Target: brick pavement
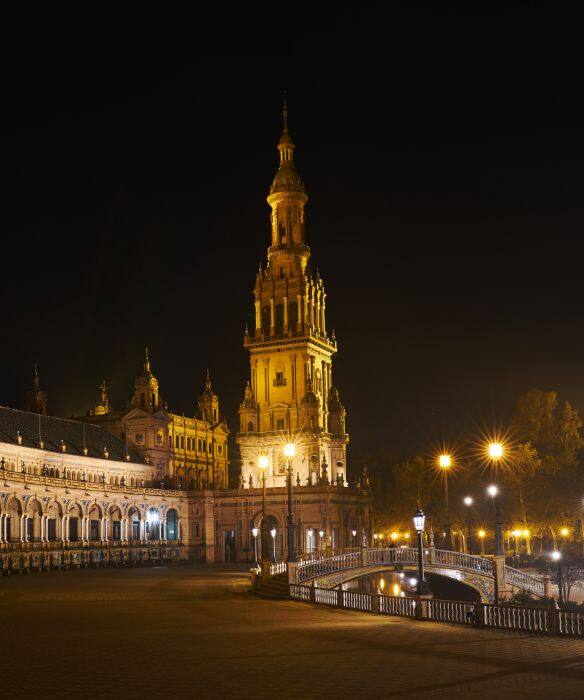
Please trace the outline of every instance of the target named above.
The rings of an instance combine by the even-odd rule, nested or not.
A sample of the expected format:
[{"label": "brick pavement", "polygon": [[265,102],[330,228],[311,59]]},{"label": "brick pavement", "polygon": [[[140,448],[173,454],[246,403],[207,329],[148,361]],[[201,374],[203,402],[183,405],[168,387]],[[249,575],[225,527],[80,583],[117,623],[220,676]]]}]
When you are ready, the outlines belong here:
[{"label": "brick pavement", "polygon": [[492,698],[534,699],[561,696],[563,700],[584,699],[584,641],[555,639],[369,615],[290,602],[258,599],[248,595],[245,571],[187,566],[175,568],[81,571],[0,580],[1,681],[4,698],[56,697],[83,698],[281,698],[451,698],[488,700]]}]

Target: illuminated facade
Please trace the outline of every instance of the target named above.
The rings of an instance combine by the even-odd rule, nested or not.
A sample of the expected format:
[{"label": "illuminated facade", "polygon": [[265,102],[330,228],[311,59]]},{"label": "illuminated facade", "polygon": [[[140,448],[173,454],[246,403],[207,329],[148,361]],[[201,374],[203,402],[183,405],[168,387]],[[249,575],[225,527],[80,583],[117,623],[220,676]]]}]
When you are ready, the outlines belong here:
[{"label": "illuminated facade", "polygon": [[305,241],[305,206],[308,200],[304,185],[295,168],[293,155],[295,147],[289,132],[285,107],[283,132],[278,147],[280,162],[267,199],[271,209],[271,243],[267,252],[267,265],[258,270],[254,290],[254,330],[245,332],[244,343],[250,354],[250,376],[240,408],[240,430],[236,438],[241,452],[243,482],[247,488],[259,484],[262,474],[258,461],[260,455],[268,456],[267,484],[272,487],[285,486],[287,464],[281,446],[290,434],[297,447],[292,466],[295,481],[301,484],[346,483],[346,448],[349,438],[345,430],[345,411],[333,382],[332,359],[337,350],[337,340],[327,329],[325,285],[318,272],[313,273],[310,267],[311,252]]},{"label": "illuminated facade", "polygon": [[228,428],[220,413],[219,399],[213,391],[209,371],[206,378],[204,391],[199,397],[197,409],[193,417],[171,413],[161,399],[158,381],[152,372],[147,349],[142,372],[137,378],[128,410],[123,412],[112,410],[105,381],[100,388],[100,400],[84,420],[101,425],[121,440],[133,448],[150,464],[156,469],[157,479],[194,490],[227,488],[228,452]]}]

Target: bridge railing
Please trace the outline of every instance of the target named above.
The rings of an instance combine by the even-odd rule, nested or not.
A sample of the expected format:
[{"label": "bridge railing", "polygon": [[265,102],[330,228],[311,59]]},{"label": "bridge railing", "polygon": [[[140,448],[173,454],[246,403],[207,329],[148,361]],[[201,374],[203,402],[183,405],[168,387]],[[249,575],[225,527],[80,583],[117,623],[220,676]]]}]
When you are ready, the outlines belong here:
[{"label": "bridge railing", "polygon": [[274,562],[270,564],[270,576],[274,576],[283,573],[287,572],[287,561],[280,561],[278,562]]},{"label": "bridge railing", "polygon": [[530,592],[538,596],[543,597],[545,593],[544,583],[543,580],[534,576],[508,566],[505,566],[505,578],[506,582],[516,587]]},{"label": "bridge railing", "polygon": [[561,611],[550,607],[476,603],[435,599],[426,600],[410,597],[393,596],[364,593],[339,589],[323,589],[313,586],[294,584],[290,586],[290,595],[293,600],[322,604],[335,607],[394,616],[410,617],[425,620],[467,625],[483,628],[492,628],[570,637],[584,637],[584,613]]},{"label": "bridge railing", "polygon": [[298,580],[302,581],[335,572],[341,570],[361,566],[361,552],[352,552],[314,561],[304,562],[300,562],[298,569]]},{"label": "bridge railing", "polygon": [[493,565],[491,560],[476,555],[472,555],[454,551],[436,549],[435,552],[435,559],[433,563],[469,570],[491,575],[493,574]]}]

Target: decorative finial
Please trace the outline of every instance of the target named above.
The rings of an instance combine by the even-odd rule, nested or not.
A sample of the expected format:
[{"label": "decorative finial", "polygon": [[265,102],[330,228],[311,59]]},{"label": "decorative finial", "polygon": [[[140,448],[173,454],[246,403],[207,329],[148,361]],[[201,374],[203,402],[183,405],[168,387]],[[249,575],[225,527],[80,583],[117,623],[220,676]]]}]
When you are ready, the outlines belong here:
[{"label": "decorative finial", "polygon": [[287,96],[286,91],[284,91],[283,110],[283,131],[284,133],[288,133],[288,115]]},{"label": "decorative finial", "polygon": [[145,349],[145,354],[144,367],[145,371],[150,371],[149,353],[148,348],[147,346]]},{"label": "decorative finial", "polygon": [[34,365],[33,386],[37,388],[40,386],[40,381],[37,364],[35,361]]},{"label": "decorative finial", "polygon": [[211,370],[207,369],[206,380],[206,389],[207,391],[211,391],[211,384],[210,371]]}]

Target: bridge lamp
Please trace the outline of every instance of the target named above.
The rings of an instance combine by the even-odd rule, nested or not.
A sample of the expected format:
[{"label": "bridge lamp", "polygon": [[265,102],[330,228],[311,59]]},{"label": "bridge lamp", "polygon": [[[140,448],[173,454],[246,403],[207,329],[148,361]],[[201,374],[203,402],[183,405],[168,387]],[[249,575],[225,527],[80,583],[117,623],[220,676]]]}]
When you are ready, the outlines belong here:
[{"label": "bridge lamp", "polygon": [[265,470],[268,468],[269,464],[269,459],[267,455],[261,455],[258,460],[258,462],[260,469]]},{"label": "bridge lamp", "polygon": [[487,489],[487,494],[493,498],[498,495],[499,491],[498,487],[495,485],[490,485]]},{"label": "bridge lamp", "polygon": [[322,550],[323,546],[323,540],[325,533],[323,529],[319,530],[319,536],[320,550]]},{"label": "bridge lamp", "polygon": [[570,533],[569,529],[565,527],[564,527],[560,529],[560,535],[563,537],[568,537]]},{"label": "bridge lamp", "polygon": [[503,545],[503,538],[501,518],[499,505],[499,501],[495,498],[499,493],[499,488],[493,484],[487,488],[488,495],[492,498],[494,510],[495,540],[495,554],[502,557],[505,553]]},{"label": "bridge lamp", "polygon": [[351,532],[353,540],[353,548],[355,548],[356,544],[356,540],[357,530],[355,529],[354,528]]},{"label": "bridge lamp", "polygon": [[478,536],[480,540],[481,544],[481,553],[484,557],[485,551],[485,542],[486,532],[483,528],[478,531]]},{"label": "bridge lamp", "polygon": [[392,532],[390,536],[392,541],[396,541],[399,537],[399,533],[395,532]]},{"label": "bridge lamp", "polygon": [[467,548],[469,553],[471,554],[473,553],[472,532],[472,520],[471,507],[473,503],[473,498],[467,495],[463,500],[463,501],[467,509],[467,536],[468,544]]},{"label": "bridge lamp", "polygon": [[399,584],[394,584],[392,590],[393,590],[393,594],[394,596],[398,596],[400,593],[400,588]]},{"label": "bridge lamp", "polygon": [[446,520],[445,527],[446,549],[451,550],[452,548],[451,528],[449,510],[448,483],[448,473],[452,465],[452,459],[450,455],[446,454],[441,454],[438,459],[438,463],[439,467],[442,471],[444,478],[444,487],[445,509]]},{"label": "bridge lamp", "polygon": [[422,510],[418,507],[413,517],[414,526],[418,536],[418,578],[416,592],[419,595],[430,595],[430,590],[424,576],[424,561],[423,538],[423,534],[425,522],[425,516]]},{"label": "bridge lamp", "polygon": [[384,578],[383,577],[380,579],[379,586],[381,591],[383,591],[385,587],[386,583]]},{"label": "bridge lamp", "polygon": [[410,578],[409,582],[411,586],[416,586],[418,582],[416,578],[412,577],[413,578]]},{"label": "bridge lamp", "polygon": [[558,599],[560,610],[563,606],[564,600],[564,593],[562,577],[562,568],[560,563],[562,556],[561,552],[557,550],[553,550],[550,555],[552,560],[557,566],[557,573],[558,595]]}]

